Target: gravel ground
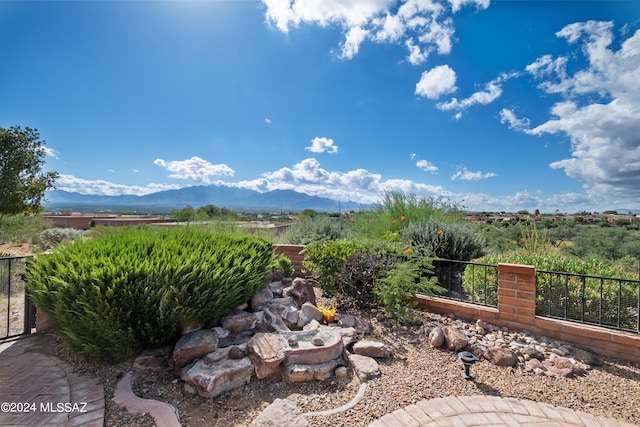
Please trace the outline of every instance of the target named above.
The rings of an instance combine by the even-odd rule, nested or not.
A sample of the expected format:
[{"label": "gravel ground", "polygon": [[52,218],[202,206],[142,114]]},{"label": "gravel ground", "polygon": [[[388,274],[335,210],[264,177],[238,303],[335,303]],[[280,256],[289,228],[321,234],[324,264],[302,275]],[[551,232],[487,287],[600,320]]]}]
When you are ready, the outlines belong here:
[{"label": "gravel ground", "polygon": [[[372,322],[375,336],[386,341],[393,349],[393,358],[379,361],[382,376],[369,382],[364,398],[352,409],[335,415],[307,418],[313,426],[364,426],[387,413],[424,399],[454,395],[487,395],[528,399],[618,419],[640,425],[640,365],[607,359],[601,367],[594,367],[583,376],[575,378],[553,378],[526,372],[520,369],[497,367],[487,361],[479,361],[472,369],[475,381],[467,381],[462,378],[463,369],[455,353],[431,347],[425,334],[426,327],[442,325],[443,317],[430,313],[416,312],[424,324],[409,328],[378,321],[378,313],[358,313]],[[212,399],[207,399],[186,394],[176,374],[169,372],[138,371],[134,380],[134,391],[141,397],[170,402],[178,409],[183,426],[246,426],[276,398],[286,398],[294,402],[303,413],[315,412],[336,408],[349,402],[357,393],[360,383],[351,375],[344,379],[333,378],[322,382],[288,383],[272,378],[261,380],[254,379],[246,386]],[[154,426],[153,420],[148,416],[128,414],[110,400],[120,376],[130,369],[127,363],[107,367],[98,365],[69,353],[51,334],[52,351],[82,373],[102,378],[105,386],[107,426]]]}]

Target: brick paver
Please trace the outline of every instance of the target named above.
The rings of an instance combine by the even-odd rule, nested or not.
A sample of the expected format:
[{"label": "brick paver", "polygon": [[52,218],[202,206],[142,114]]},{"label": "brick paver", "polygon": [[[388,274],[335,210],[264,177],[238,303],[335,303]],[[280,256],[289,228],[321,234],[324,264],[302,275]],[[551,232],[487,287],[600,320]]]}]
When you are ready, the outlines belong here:
[{"label": "brick paver", "polygon": [[104,388],[98,380],[75,374],[70,366],[54,357],[43,354],[38,351],[39,340],[37,336],[31,336],[0,344],[0,406],[0,426],[25,426],[34,427],[39,426],[102,427],[104,423]]},{"label": "brick paver", "polygon": [[616,427],[634,427],[634,425],[605,417],[596,416],[582,412],[527,400],[478,395],[476,396],[453,396],[420,401],[415,404],[385,415],[369,425],[369,427],[439,427],[464,426],[519,427],[603,427],[607,426]]}]

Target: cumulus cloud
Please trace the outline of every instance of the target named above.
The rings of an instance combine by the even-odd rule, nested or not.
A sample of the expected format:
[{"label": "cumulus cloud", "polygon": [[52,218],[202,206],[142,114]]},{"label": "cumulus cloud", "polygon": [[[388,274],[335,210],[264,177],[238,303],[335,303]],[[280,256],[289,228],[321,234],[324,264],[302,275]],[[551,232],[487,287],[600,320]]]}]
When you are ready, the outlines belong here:
[{"label": "cumulus cloud", "polygon": [[313,158],[307,158],[291,167],[284,167],[272,172],[262,173],[262,180],[245,181],[242,188],[263,189],[290,189],[318,196],[364,203],[373,203],[378,201],[381,193],[385,191],[397,190],[425,197],[443,197],[444,191],[442,187],[419,183],[409,180],[401,180],[397,179],[383,180],[382,175],[378,173],[374,173],[361,168],[344,172],[327,170],[321,167],[319,162]]},{"label": "cumulus cloud", "polygon": [[170,185],[150,183],[145,186],[134,186],[117,184],[104,180],[88,180],[76,177],[72,175],[67,175],[61,174],[56,181],[56,189],[60,190],[85,194],[112,196],[127,195],[133,195],[140,196],[166,190],[177,189],[181,187],[175,185]]},{"label": "cumulus cloud", "polygon": [[53,157],[57,159],[59,158],[58,153],[58,152],[53,149],[49,147],[44,147],[43,145],[42,149],[45,155],[49,157]]},{"label": "cumulus cloud", "polygon": [[171,172],[169,177],[177,179],[184,179],[196,182],[207,184],[211,183],[210,177],[222,175],[225,176],[232,176],[236,173],[230,167],[225,164],[219,164],[215,165],[199,157],[195,157],[181,161],[168,161],[158,158],[153,163]]},{"label": "cumulus cloud", "polygon": [[339,147],[336,145],[334,145],[334,141],[332,139],[323,137],[315,137],[312,141],[311,146],[305,147],[305,151],[306,150],[316,153],[321,153],[325,152],[332,153],[336,153]]},{"label": "cumulus cloud", "polygon": [[[566,175],[580,181],[591,196],[608,200],[618,205],[637,202],[640,193],[640,110],[640,30],[620,42],[619,49],[613,49],[613,23],[589,21],[569,24],[555,34],[559,37],[566,39],[569,44],[578,44],[586,60],[586,66],[567,66],[568,60],[564,57],[554,58],[548,55],[541,57],[527,67],[527,72],[540,81],[539,88],[549,94],[560,94],[563,99],[551,106],[551,119],[525,132],[533,135],[554,134],[566,134],[571,140],[571,157],[553,162],[550,166],[555,169],[563,169]],[[570,74],[567,69],[574,69]]]},{"label": "cumulus cloud", "polygon": [[450,15],[460,10],[465,5],[475,5],[479,10],[489,7],[489,0],[408,0],[404,1],[394,0],[261,0],[266,7],[266,20],[284,33],[303,24],[313,24],[321,27],[334,26],[341,28],[344,36],[344,41],[340,43],[340,57],[348,60],[358,53],[361,45],[367,40],[377,43],[396,43],[406,46],[408,50],[407,60],[413,64],[421,64],[432,50],[437,50],[441,54],[450,53],[454,31],[454,25]]},{"label": "cumulus cloud", "polygon": [[491,172],[484,173],[480,171],[472,172],[463,167],[454,174],[451,178],[452,181],[458,180],[469,181],[475,181],[495,177],[496,175],[495,173]]},{"label": "cumulus cloud", "polygon": [[429,161],[425,160],[420,160],[416,162],[416,166],[421,169],[425,171],[433,173],[437,172],[439,168],[430,163]]},{"label": "cumulus cloud", "polygon": [[265,118],[264,120],[265,124],[271,124],[272,122],[273,121],[269,118]]},{"label": "cumulus cloud", "polygon": [[527,118],[518,118],[515,113],[511,110],[504,108],[500,112],[500,122],[503,124],[507,123],[508,127],[512,129],[526,132],[530,126],[530,120]]},{"label": "cumulus cloud", "polygon": [[456,72],[447,65],[441,65],[422,73],[420,80],[416,85],[415,93],[430,99],[437,99],[443,95],[454,92],[457,89],[455,85],[456,81]]},{"label": "cumulus cloud", "polygon": [[497,78],[485,84],[484,89],[476,92],[467,98],[460,100],[454,98],[447,102],[438,103],[437,108],[444,111],[453,110],[457,110],[456,119],[459,119],[463,110],[475,105],[486,105],[492,103],[501,96],[503,92],[502,85],[511,78],[519,76],[517,73],[503,73]]}]

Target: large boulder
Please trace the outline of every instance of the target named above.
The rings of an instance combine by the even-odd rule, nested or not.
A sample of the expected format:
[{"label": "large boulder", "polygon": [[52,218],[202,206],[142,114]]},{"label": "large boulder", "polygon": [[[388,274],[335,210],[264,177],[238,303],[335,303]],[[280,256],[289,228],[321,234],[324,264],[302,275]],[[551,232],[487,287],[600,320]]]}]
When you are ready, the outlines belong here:
[{"label": "large boulder", "polygon": [[340,364],[337,360],[332,360],[319,364],[294,364],[286,366],[283,373],[285,379],[290,382],[297,382],[317,380],[322,381],[331,377],[336,369]]},{"label": "large boulder", "polygon": [[180,368],[186,365],[194,360],[202,357],[211,352],[213,352],[218,348],[219,340],[217,333],[210,329],[201,329],[182,336],[176,344],[172,355],[172,359],[175,367]]},{"label": "large boulder", "polygon": [[247,352],[254,364],[255,368],[256,377],[260,379],[268,377],[276,372],[285,358],[283,339],[279,335],[266,333],[257,333],[251,338],[247,344]]},{"label": "large boulder", "polygon": [[299,318],[297,326],[301,329],[303,327],[314,319],[319,322],[323,319],[323,315],[321,311],[313,304],[306,302],[301,306],[300,311]]},{"label": "large boulder", "polygon": [[255,328],[257,322],[257,318],[256,314],[252,313],[243,310],[239,310],[226,314],[221,320],[221,324],[223,328],[233,333],[251,330]]},{"label": "large boulder", "polygon": [[487,349],[487,357],[489,361],[498,366],[509,367],[515,366],[518,361],[517,356],[511,349],[497,346]]},{"label": "large boulder", "polygon": [[285,399],[277,399],[270,405],[251,423],[250,427],[272,427],[276,426],[281,427],[310,427],[311,425],[302,414],[295,404],[289,400]]},{"label": "large boulder", "polygon": [[429,341],[433,348],[439,348],[443,346],[445,341],[445,339],[443,331],[440,327],[434,327],[429,334]]},{"label": "large boulder", "polygon": [[387,358],[391,356],[391,351],[385,342],[377,339],[366,339],[356,342],[353,346],[353,353],[360,355],[367,356],[375,358]]},{"label": "large boulder", "polygon": [[348,361],[351,366],[353,370],[361,381],[365,382],[369,380],[380,376],[381,374],[378,363],[371,357],[354,354],[348,354]]},{"label": "large boulder", "polygon": [[308,302],[313,305],[316,305],[316,301],[314,289],[312,285],[308,284],[306,280],[302,278],[296,278],[292,281],[291,285],[283,289],[283,296],[289,296],[293,298],[296,304],[300,307],[305,303]]},{"label": "large boulder", "polygon": [[451,351],[458,352],[468,345],[468,340],[465,334],[461,331],[451,326],[444,326],[443,331],[446,347]]},{"label": "large boulder", "polygon": [[206,358],[199,360],[193,365],[182,370],[181,377],[184,381],[195,389],[200,396],[207,398],[215,397],[223,393],[245,385],[249,382],[254,373],[254,367],[248,356],[240,359],[224,359],[213,362]]}]

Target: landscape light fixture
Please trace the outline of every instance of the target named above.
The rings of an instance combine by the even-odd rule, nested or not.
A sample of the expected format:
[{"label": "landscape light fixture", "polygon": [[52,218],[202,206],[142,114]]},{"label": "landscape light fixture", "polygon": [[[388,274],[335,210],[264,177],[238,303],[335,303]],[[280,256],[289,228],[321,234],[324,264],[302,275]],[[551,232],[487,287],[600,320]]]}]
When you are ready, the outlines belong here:
[{"label": "landscape light fixture", "polygon": [[464,367],[464,371],[463,378],[469,380],[474,378],[470,372],[470,368],[478,359],[474,354],[468,351],[458,352],[458,359],[463,363]]}]

